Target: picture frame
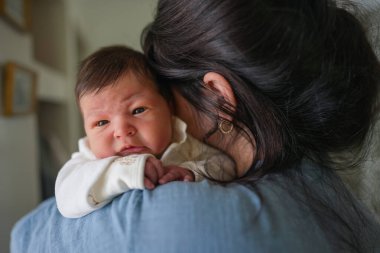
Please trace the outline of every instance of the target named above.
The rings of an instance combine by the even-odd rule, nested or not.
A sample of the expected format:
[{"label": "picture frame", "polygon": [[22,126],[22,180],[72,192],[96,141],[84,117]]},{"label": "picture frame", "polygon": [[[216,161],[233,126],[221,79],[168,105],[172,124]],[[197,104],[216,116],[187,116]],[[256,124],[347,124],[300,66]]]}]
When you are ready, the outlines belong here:
[{"label": "picture frame", "polygon": [[3,17],[17,28],[22,31],[26,31],[30,29],[31,23],[31,0],[0,0],[0,13]]},{"label": "picture frame", "polygon": [[3,93],[3,114],[6,116],[10,116],[20,114],[26,114],[34,112],[36,107],[36,85],[37,73],[27,68],[13,62],[9,62],[5,64],[4,70],[4,74]]}]

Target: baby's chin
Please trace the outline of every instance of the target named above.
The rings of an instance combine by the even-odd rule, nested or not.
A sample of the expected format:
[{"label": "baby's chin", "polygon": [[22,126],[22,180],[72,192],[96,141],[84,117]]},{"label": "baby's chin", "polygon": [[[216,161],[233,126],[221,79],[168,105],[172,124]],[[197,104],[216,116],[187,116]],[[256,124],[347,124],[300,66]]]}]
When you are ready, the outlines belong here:
[{"label": "baby's chin", "polygon": [[95,152],[93,151],[94,154],[97,159],[102,159],[114,156],[120,156],[117,153],[113,152]]}]

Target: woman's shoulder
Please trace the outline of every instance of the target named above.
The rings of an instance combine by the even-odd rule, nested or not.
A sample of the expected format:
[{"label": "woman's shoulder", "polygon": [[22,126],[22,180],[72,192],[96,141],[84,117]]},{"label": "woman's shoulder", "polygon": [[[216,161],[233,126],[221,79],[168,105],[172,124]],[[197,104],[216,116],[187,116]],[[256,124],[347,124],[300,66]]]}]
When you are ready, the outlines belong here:
[{"label": "woman's shoulder", "polygon": [[275,177],[269,180],[263,179],[254,189],[237,184],[223,186],[207,181],[196,183],[176,182],[161,186],[153,191],[132,190],[122,195],[103,208],[80,219],[67,219],[62,217],[57,210],[54,198],[47,200],[17,223],[12,232],[12,252],[120,252],[120,248],[130,252],[244,252],[255,250],[265,252],[329,252],[328,244],[311,215],[300,206],[283,187],[278,187],[275,181],[282,180]]}]

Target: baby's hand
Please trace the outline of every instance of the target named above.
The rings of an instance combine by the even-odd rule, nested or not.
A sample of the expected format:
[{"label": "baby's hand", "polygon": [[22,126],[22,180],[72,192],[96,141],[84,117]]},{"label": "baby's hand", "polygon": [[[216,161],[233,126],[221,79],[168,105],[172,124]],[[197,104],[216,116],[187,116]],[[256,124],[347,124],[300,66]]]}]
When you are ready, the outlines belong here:
[{"label": "baby's hand", "polygon": [[159,159],[152,157],[148,157],[145,164],[144,175],[144,187],[150,190],[154,189],[157,184],[159,179],[162,178],[165,173],[161,162]]},{"label": "baby's hand", "polygon": [[159,184],[164,184],[173,181],[194,181],[195,179],[193,172],[188,169],[183,168],[178,166],[172,165],[173,166],[168,166],[164,167],[164,174],[163,176],[159,178]]}]

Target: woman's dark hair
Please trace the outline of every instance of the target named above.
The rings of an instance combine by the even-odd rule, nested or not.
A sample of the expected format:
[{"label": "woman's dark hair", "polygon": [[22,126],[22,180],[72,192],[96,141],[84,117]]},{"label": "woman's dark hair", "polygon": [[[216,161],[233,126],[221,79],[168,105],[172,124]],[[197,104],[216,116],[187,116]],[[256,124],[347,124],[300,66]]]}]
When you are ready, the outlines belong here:
[{"label": "woman's dark hair", "polygon": [[[218,118],[207,108],[212,108],[209,97],[201,96],[204,88],[202,81],[205,73],[212,71],[223,75],[230,83],[237,100],[237,107],[233,114],[234,123],[240,123],[247,127],[255,138],[260,165],[255,167],[255,173],[259,176],[280,168],[286,168],[305,157],[309,158],[321,164],[329,165],[333,163],[330,153],[361,147],[373,121],[377,95],[379,90],[380,72],[378,61],[366,37],[364,29],[355,17],[345,10],[336,7],[334,2],[327,0],[310,1],[300,0],[287,1],[273,0],[191,0],[162,0],[158,3],[156,19],[143,33],[143,48],[152,65],[158,73],[160,83],[176,87],[186,99],[198,109],[214,118]],[[217,104],[221,109],[231,113],[226,103]]]},{"label": "woman's dark hair", "polygon": [[93,92],[98,92],[107,86],[112,85],[123,76],[131,72],[143,81],[151,80],[154,84],[156,82],[154,73],[151,69],[145,57],[142,53],[125,46],[119,45],[110,46],[101,48],[86,58],[82,61],[78,72],[75,93],[77,101],[85,94]]},{"label": "woman's dark hair", "polygon": [[[159,84],[174,87],[198,110],[212,119],[219,118],[208,108],[218,108],[232,116],[234,125],[249,130],[256,142],[257,156],[245,180],[259,180],[263,175],[288,174],[289,168],[300,168],[295,172],[289,169],[296,196],[298,190],[306,193],[307,199],[302,200],[315,215],[338,250],[344,251],[348,248],[358,252],[367,247],[364,232],[367,220],[352,201],[352,197],[329,168],[349,167],[359,162],[367,147],[366,140],[374,123],[378,104],[380,73],[379,61],[369,43],[364,28],[355,16],[348,11],[338,7],[334,1],[324,0],[159,0],[155,19],[145,30],[142,37],[143,49],[151,65],[157,71]],[[224,100],[212,99],[205,95],[203,76],[210,71],[222,74],[229,82],[238,103],[234,111]],[[302,173],[301,160],[309,159],[326,169],[325,184],[337,194],[328,197],[308,186]],[[336,159],[335,155],[347,150],[364,150],[360,155]],[[331,202],[336,202],[335,208],[330,206]],[[213,131],[218,128],[216,119]]]}]

